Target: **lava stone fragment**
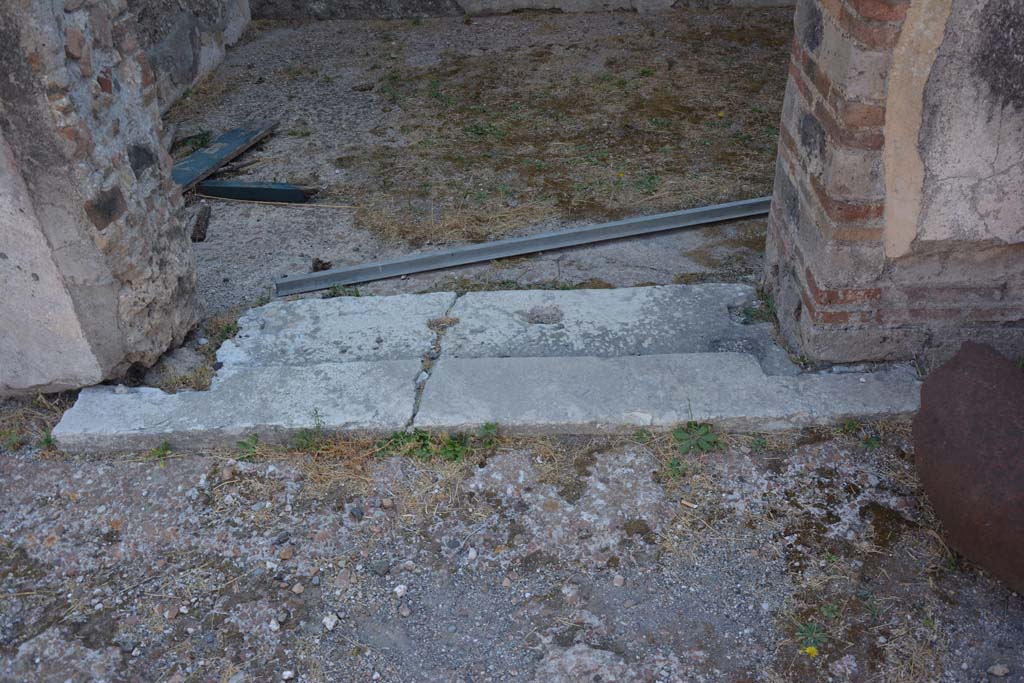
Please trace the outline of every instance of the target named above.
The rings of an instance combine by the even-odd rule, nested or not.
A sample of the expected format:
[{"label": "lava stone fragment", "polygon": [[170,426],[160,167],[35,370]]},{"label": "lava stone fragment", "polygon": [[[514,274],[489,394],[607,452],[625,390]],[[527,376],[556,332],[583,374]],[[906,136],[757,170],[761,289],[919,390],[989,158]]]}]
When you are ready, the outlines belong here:
[{"label": "lava stone fragment", "polygon": [[912,423],[916,465],[925,490],[943,526],[949,545],[1020,593],[1024,593],[1024,370],[988,346],[967,341],[950,361],[928,376],[922,387],[921,409]]}]

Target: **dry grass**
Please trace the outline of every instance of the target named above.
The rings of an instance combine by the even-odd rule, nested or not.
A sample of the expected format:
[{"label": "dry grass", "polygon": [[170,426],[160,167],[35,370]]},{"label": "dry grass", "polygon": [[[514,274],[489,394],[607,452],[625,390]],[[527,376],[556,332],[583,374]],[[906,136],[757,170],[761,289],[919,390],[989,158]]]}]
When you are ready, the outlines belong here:
[{"label": "dry grass", "polygon": [[[493,239],[550,219],[603,220],[769,194],[771,188],[791,24],[784,12],[752,12],[716,14],[712,31],[688,13],[668,13],[636,30],[598,35],[588,42],[493,51],[477,56],[447,53],[436,67],[413,67],[396,58],[374,89],[402,114],[396,126],[403,137],[398,143],[351,146],[334,164],[346,172],[346,180],[330,188],[329,194],[358,204],[356,223],[389,239],[417,244]],[[402,53],[401,33],[388,34],[390,52]]]},{"label": "dry grass", "polygon": [[203,334],[208,340],[207,345],[197,348],[204,357],[207,363],[188,374],[162,377],[159,387],[170,394],[182,390],[204,391],[209,389],[215,374],[214,366],[218,349],[227,340],[234,337],[238,330],[238,320],[245,309],[239,308],[205,319],[200,325]]},{"label": "dry grass", "polygon": [[24,445],[35,445],[50,449],[53,445],[50,436],[53,428],[75,401],[78,392],[67,392],[59,394],[39,394],[34,397],[20,397],[0,399],[0,452],[16,450]]},{"label": "dry grass", "polygon": [[204,391],[209,389],[215,372],[211,366],[203,365],[192,372],[184,375],[177,375],[165,378],[160,383],[159,388],[168,393],[175,393],[182,390]]}]

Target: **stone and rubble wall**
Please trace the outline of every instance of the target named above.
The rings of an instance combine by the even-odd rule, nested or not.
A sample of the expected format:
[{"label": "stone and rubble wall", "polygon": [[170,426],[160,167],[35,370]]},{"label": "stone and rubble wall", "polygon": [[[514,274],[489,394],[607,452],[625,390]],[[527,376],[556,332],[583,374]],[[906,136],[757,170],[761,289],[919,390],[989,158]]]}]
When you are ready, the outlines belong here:
[{"label": "stone and rubble wall", "polygon": [[0,7],[0,131],[0,331],[0,393],[58,390],[92,384],[123,372],[134,363],[151,364],[171,345],[179,343],[196,321],[195,262],[183,223],[182,197],[170,177],[171,159],[163,148],[157,78],[140,40],[136,16],[123,0],[6,0]]},{"label": "stone and rubble wall", "polygon": [[794,349],[812,359],[838,362],[908,358],[919,354],[938,359],[949,357],[965,339],[989,342],[1011,354],[1024,351],[1024,0],[800,0],[795,17],[795,37],[782,119],[778,162],[767,249],[766,286],[774,296],[783,333]]},{"label": "stone and rubble wall", "polygon": [[209,74],[223,61],[226,49],[239,41],[251,20],[249,0],[127,0],[129,10],[135,14],[139,30],[139,39],[148,56],[157,80],[157,96],[162,110],[166,110],[180,97]]}]

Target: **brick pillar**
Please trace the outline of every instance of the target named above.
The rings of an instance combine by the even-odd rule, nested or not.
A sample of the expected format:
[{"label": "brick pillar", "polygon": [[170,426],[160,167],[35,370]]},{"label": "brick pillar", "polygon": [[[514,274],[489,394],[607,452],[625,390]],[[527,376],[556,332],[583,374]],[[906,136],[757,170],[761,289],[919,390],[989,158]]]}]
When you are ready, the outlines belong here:
[{"label": "brick pillar", "polygon": [[782,121],[773,205],[769,223],[765,284],[775,298],[782,332],[795,351],[815,360],[846,362],[951,355],[965,338],[987,341],[1010,353],[1024,353],[1024,152],[1024,41],[1024,0],[800,0],[796,12],[794,40]]},{"label": "brick pillar", "polygon": [[95,383],[120,373],[134,363],[152,364],[171,344],[179,343],[195,321],[195,266],[184,224],[180,192],[170,178],[171,161],[160,141],[161,123],[155,95],[154,75],[138,43],[135,21],[124,0],[4,0],[0,10],[0,188],[0,393],[64,389]]}]

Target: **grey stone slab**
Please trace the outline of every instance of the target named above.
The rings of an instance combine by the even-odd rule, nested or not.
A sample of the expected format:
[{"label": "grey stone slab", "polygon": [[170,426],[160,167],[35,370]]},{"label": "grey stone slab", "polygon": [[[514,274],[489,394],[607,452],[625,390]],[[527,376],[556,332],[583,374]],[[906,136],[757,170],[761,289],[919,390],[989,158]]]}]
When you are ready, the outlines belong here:
[{"label": "grey stone slab", "polygon": [[736,314],[756,299],[755,288],[740,284],[702,284],[632,288],[561,291],[531,290],[468,293],[459,299],[450,313],[460,321],[446,333],[442,347],[442,358],[591,356],[602,357],[710,352],[746,352],[761,360],[765,370],[773,374],[796,374],[798,369],[774,340],[770,324],[743,325]]},{"label": "grey stone slab", "polygon": [[414,425],[422,427],[470,429],[491,421],[519,431],[602,431],[634,426],[669,426],[692,419],[713,422],[724,428],[746,430],[775,430],[832,422],[846,417],[906,414],[916,409],[919,399],[918,384],[906,373],[894,372],[859,375],[807,375],[799,377],[767,377],[751,355],[725,352],[602,358],[515,358],[493,359],[446,358],[439,360],[426,386]]},{"label": "grey stone slab", "polygon": [[249,311],[239,319],[239,331],[234,338],[224,343],[218,353],[218,360],[224,365],[218,377],[232,374],[239,368],[263,366],[410,359],[420,359],[432,348],[436,334],[427,326],[430,320],[444,315],[456,298],[452,292],[431,294],[370,297],[341,297],[273,302]]},{"label": "grey stone slab", "polygon": [[390,361],[247,368],[218,379],[211,391],[168,393],[150,388],[100,387],[86,389],[52,432],[61,448],[70,452],[109,452],[143,450],[168,442],[174,448],[195,448],[231,445],[237,440],[256,433],[263,441],[279,442],[313,425],[315,410],[327,431],[345,430],[387,432],[403,428],[413,415],[415,394],[414,379],[422,367],[419,360]]}]

